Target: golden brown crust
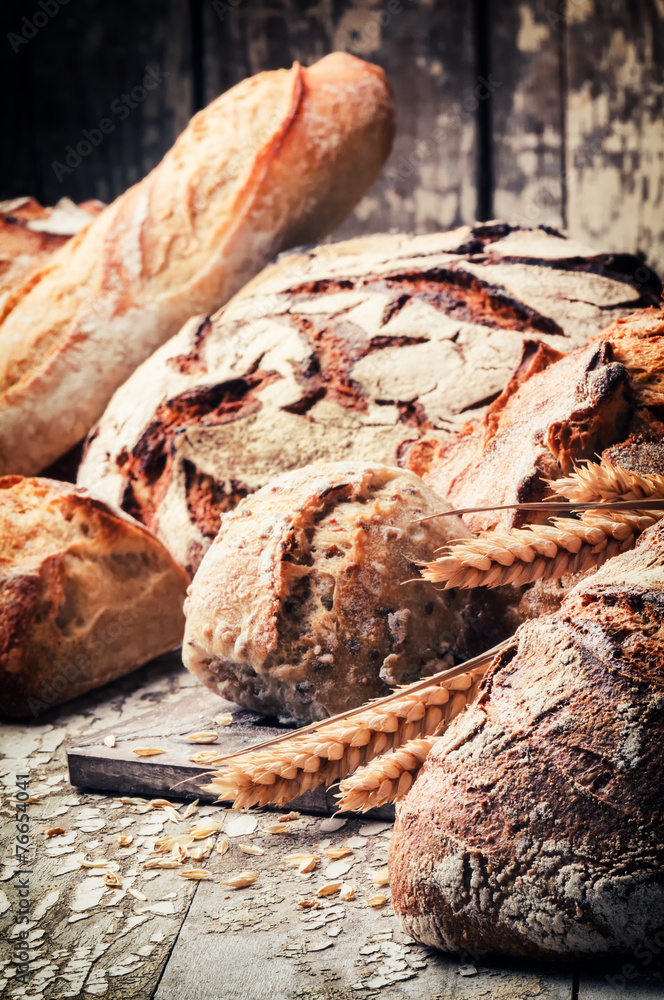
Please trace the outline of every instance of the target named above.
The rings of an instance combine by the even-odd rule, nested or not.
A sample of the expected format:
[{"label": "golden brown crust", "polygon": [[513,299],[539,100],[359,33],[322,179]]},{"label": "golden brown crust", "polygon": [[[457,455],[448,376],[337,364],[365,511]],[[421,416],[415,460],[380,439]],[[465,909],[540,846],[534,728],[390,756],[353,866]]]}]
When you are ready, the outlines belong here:
[{"label": "golden brown crust", "polygon": [[[526,344],[523,358],[508,386],[490,407],[482,421],[440,446],[437,457],[426,474],[426,482],[455,507],[479,506],[531,502],[542,499],[548,491],[546,481],[571,471],[574,462],[592,456],[618,439],[626,427],[630,413],[630,401],[626,392],[628,376],[624,366],[613,361],[611,345],[600,339],[561,357],[544,345]],[[532,511],[490,511],[467,515],[465,519],[473,531],[487,530],[499,524],[511,528],[533,520]]]},{"label": "golden brown crust", "polygon": [[607,327],[596,339],[603,339],[611,343],[615,360],[625,366],[629,373],[630,388],[635,402],[635,409],[646,408],[664,418],[664,310],[653,307],[619,319]]},{"label": "golden brown crust", "polygon": [[111,395],[141,361],[178,330],[191,315],[216,309],[278,252],[296,241],[314,241],[339,222],[374,181],[389,150],[394,128],[394,103],[381,69],[338,52],[305,69],[299,66],[262,74],[242,82],[195,116],[164,159],[147,177],[115,201],[87,229],[51,255],[44,268],[33,272],[5,301],[0,320],[0,472],[34,473],[45,467],[81,439],[101,413]]},{"label": "golden brown crust", "polygon": [[664,804],[661,765],[664,737],[664,530],[659,524],[645,533],[635,550],[614,558],[566,597],[558,613],[521,626],[511,646],[494,661],[479,701],[454,723],[436,746],[400,811],[390,851],[390,874],[395,909],[408,931],[421,941],[444,949],[535,957],[576,956],[629,951],[646,940],[664,922]]},{"label": "golden brown crust", "polygon": [[64,197],[55,207],[43,207],[32,197],[22,197],[0,203],[0,307],[9,289],[18,287],[30,272],[42,266],[51,255],[99,214],[105,206],[101,202],[93,200],[76,205]]},{"label": "golden brown crust", "polygon": [[32,716],[134,669],[149,659],[180,644],[184,625],[182,607],[188,578],[146,528],[77,487],[44,479],[28,479],[12,476],[0,480],[0,712],[12,716]]}]

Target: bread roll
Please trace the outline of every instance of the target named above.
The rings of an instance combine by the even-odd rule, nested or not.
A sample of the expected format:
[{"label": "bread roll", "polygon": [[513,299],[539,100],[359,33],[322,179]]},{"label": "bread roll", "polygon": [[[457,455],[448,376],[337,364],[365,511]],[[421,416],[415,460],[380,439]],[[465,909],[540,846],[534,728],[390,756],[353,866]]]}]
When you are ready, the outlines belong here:
[{"label": "bread roll", "polygon": [[364,463],[339,463],[309,467],[282,475],[223,517],[220,531],[195,576],[186,604],[187,627],[183,649],[184,664],[214,691],[251,709],[303,722],[324,718],[388,693],[393,686],[415,680],[428,670],[445,669],[441,662],[463,630],[462,612],[467,600],[464,595],[437,592],[421,583],[401,584],[417,575],[417,563],[455,534],[468,534],[461,521],[453,517],[414,523],[419,518],[443,509],[441,502],[416,476],[394,468]]},{"label": "bread roll", "polygon": [[394,908],[404,928],[422,943],[450,951],[505,954],[535,958],[583,956],[632,951],[664,926],[664,782],[662,776],[664,741],[664,526],[661,522],[643,534],[636,549],[616,557],[571,591],[556,614],[524,624],[487,674],[479,700],[454,722],[435,746],[399,811],[389,859]]},{"label": "bread roll", "polygon": [[0,472],[32,474],[47,466],[82,438],[102,412],[111,395],[141,361],[178,330],[191,315],[216,309],[281,249],[318,239],[340,222],[375,179],[389,151],[394,127],[393,100],[381,69],[349,55],[335,52],[306,70],[296,62],[292,69],[263,73],[239,84],[196,115],[160,164],[149,175],[110,205],[90,226],[55,253],[41,271],[32,274],[8,299],[0,315]]},{"label": "bread roll", "polygon": [[376,235],[287,256],[267,269],[210,320],[192,322],[144,363],[115,395],[89,441],[78,479],[149,526],[192,573],[217,531],[221,513],[283,471],[313,462],[347,460],[396,464],[403,440],[435,435],[442,439],[460,430],[472,415],[481,415],[494,395],[500,393],[528,342],[544,341],[552,357],[583,343],[613,318],[656,299],[648,289],[634,287],[637,258],[619,259],[590,250],[548,230],[525,230],[501,222],[423,236]]},{"label": "bread roll", "polygon": [[0,483],[0,713],[11,716],[32,716],[124,674],[181,643],[184,626],[183,605],[188,578],[149,531],[122,512],[115,511],[80,488],[50,480],[4,477]]}]

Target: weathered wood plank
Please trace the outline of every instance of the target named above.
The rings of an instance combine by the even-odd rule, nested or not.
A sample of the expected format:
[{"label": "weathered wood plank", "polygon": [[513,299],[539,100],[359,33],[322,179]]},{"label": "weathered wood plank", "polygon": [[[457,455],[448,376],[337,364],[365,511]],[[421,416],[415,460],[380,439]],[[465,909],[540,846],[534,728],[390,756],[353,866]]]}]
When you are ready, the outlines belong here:
[{"label": "weathered wood plank", "polygon": [[[157,990],[154,1000],[182,1000],[192,996],[205,1000],[293,1000],[298,997],[325,1000],[378,997],[382,1000],[463,1000],[482,997],[503,1000],[526,997],[572,1000],[572,977],[569,968],[536,967],[523,963],[477,964],[420,947],[400,930],[390,904],[388,887],[376,887],[370,876],[385,866],[391,829],[366,825],[360,820],[349,820],[343,828],[330,834],[319,819],[307,818],[296,822],[301,828],[288,837],[269,837],[258,829],[251,842],[265,849],[265,855],[239,859],[235,846],[222,858],[210,862],[214,879],[199,886]],[[336,895],[318,899],[318,909],[304,910],[297,906],[298,899],[316,900],[316,890],[337,876],[354,889],[355,900],[344,902]],[[299,850],[313,850],[322,860],[308,879],[282,864],[283,856]],[[248,866],[260,873],[255,887],[229,892],[219,884],[219,875],[234,873]],[[324,849],[348,845],[353,849],[340,863],[326,858]],[[384,906],[372,908],[367,901],[380,893],[388,898]],[[349,869],[338,876],[331,875],[341,864]]]},{"label": "weathered wood plank", "polygon": [[[112,792],[117,795],[146,795],[152,797],[199,798],[203,801],[214,801],[216,796],[203,789],[211,767],[192,762],[190,758],[199,750],[214,750],[220,755],[229,754],[288,732],[288,727],[279,727],[275,721],[225,701],[203,687],[196,687],[192,693],[84,738],[66,747],[70,782],[81,790]],[[335,790],[320,787],[295,799],[286,807],[328,816],[336,812]],[[214,744],[196,745],[185,740],[188,733],[218,731],[218,739]],[[142,758],[133,753],[133,749],[147,746],[163,749],[163,754]],[[388,806],[371,811],[371,816],[393,820],[395,808]],[[233,720],[230,726],[219,727],[214,721],[215,714],[231,713]],[[175,670],[183,671],[179,656],[172,655],[171,661]],[[111,734],[116,744],[109,748],[103,740]]]},{"label": "weathered wood plank", "polygon": [[382,65],[394,90],[397,107],[397,134],[394,150],[379,181],[335,234],[339,238],[396,228],[405,231],[436,231],[474,220],[476,212],[476,90],[483,85],[475,78],[471,3],[391,0],[379,7],[368,0],[343,0],[312,5],[302,0],[258,0],[250,4],[226,0],[203,6],[205,58],[204,94],[206,102],[250,73],[290,65],[295,58],[307,65],[333,50],[343,50]]},{"label": "weathered wood plank", "polygon": [[571,0],[567,5],[567,73],[569,84],[567,111],[567,177],[569,229],[573,236],[608,250],[643,251],[654,268],[664,262],[664,58],[664,9],[660,5],[641,0],[628,4],[613,0],[600,4]]},{"label": "weathered wood plank", "polygon": [[[649,971],[638,957],[630,956],[623,961],[606,961],[604,970],[591,973],[581,972],[578,994],[578,1000],[618,1000],[623,997],[627,1000],[661,1000],[664,996],[664,969],[660,966],[656,971]],[[641,955],[650,952],[646,944]]]},{"label": "weathered wood plank", "polygon": [[524,225],[533,226],[543,224],[562,226],[564,222],[563,187],[563,114],[561,84],[561,36],[564,26],[552,13],[551,0],[532,0],[528,4],[512,0],[497,0],[492,4],[491,37],[491,77],[489,89],[493,90],[492,138],[493,142],[494,214],[496,218],[514,219]]},{"label": "weathered wood plank", "polygon": [[[194,816],[176,824],[165,813],[138,802],[118,803],[105,796],[80,794],[67,783],[64,739],[77,738],[92,725],[103,726],[125,714],[132,716],[153,699],[178,697],[181,680],[186,691],[187,675],[171,676],[153,667],[94,692],[30,722],[3,721],[0,734],[0,997],[42,997],[46,1000],[102,996],[107,1000],[144,998],[153,992],[197,885],[180,877],[173,871],[156,872],[142,868],[160,832],[177,833],[203,818],[200,807]],[[19,793],[31,796],[25,807],[28,819],[22,821],[30,865],[22,867],[16,852],[18,832],[15,796]],[[105,868],[84,868],[79,863],[84,859],[113,861],[121,886],[118,890],[104,885]],[[25,985],[20,980],[17,945],[21,930],[29,934],[30,954]],[[30,923],[20,923],[22,900],[28,898]],[[26,793],[16,783],[16,773],[28,774]],[[218,807],[203,807],[203,816],[220,814]],[[126,848],[119,845],[120,834],[132,840]],[[64,831],[60,836],[47,835],[57,827]]]}]

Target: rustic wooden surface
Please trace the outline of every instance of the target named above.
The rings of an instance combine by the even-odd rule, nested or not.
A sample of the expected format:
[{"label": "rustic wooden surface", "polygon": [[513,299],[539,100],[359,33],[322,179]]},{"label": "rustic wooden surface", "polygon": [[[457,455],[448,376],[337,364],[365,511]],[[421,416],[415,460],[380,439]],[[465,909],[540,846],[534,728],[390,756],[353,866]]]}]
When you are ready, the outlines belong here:
[{"label": "rustic wooden surface", "polygon": [[493,212],[497,218],[513,218],[528,226],[547,224],[559,227],[566,225],[563,191],[564,147],[564,117],[561,87],[562,32],[551,17],[552,3],[548,0],[534,0],[530,3],[496,3],[492,26],[492,76],[496,85],[492,99],[493,191]]},{"label": "rustic wooden surface", "polygon": [[[0,9],[4,54],[0,62],[0,86],[10,97],[3,112],[4,139],[0,152],[0,198],[30,193],[49,203],[66,194],[79,201],[89,197],[112,198],[148,171],[169,147],[192,113],[250,73],[288,65],[296,58],[307,64],[337,48],[382,64],[392,82],[398,106],[398,132],[392,156],[377,183],[335,235],[339,237],[384,230],[432,231],[494,215],[533,225],[544,223],[567,226],[574,237],[605,250],[642,251],[655,269],[664,267],[664,6],[651,0],[591,2],[587,0],[476,0],[462,5],[451,0],[320,0],[138,0],[130,5],[108,5],[100,0],[63,4],[42,28],[26,28],[22,19],[34,12],[21,0],[5,0]],[[106,115],[116,127],[75,169],[58,179],[52,166]],[[111,106],[142,81],[148,67],[158,67],[168,75],[122,117]],[[22,31],[34,35],[11,46]]]},{"label": "rustic wooden surface", "polygon": [[[187,805],[171,796],[181,818],[157,808],[141,797],[86,793],[69,785],[64,751],[67,744],[95,746],[104,732],[131,733],[148,718],[178,717],[178,706],[213,705],[191,675],[164,659],[27,724],[5,723],[0,732],[0,776],[3,786],[0,833],[0,996],[25,1000],[59,1000],[64,997],[153,998],[163,1000],[293,1000],[300,997],[315,1000],[449,1000],[522,1000],[608,1000],[619,997],[647,1000],[664,999],[664,973],[654,970],[658,942],[647,942],[637,956],[574,969],[565,964],[535,965],[511,961],[475,961],[467,957],[439,955],[410,941],[398,927],[389,902],[389,890],[371,881],[385,865],[391,823],[373,818],[341,817],[337,820],[302,812],[285,834],[271,834],[264,829],[276,819],[274,813],[237,813],[202,801],[188,819],[182,815]],[[198,883],[181,878],[177,870],[143,869],[158,837],[184,831],[204,821],[223,822],[223,830],[200,842],[208,856],[191,866],[208,869],[212,880]],[[18,924],[21,869],[16,856],[16,774],[29,773],[29,876],[30,924]],[[339,878],[354,888],[356,900],[342,903],[336,895],[320,899],[318,909],[300,909],[299,899],[314,900],[318,887]],[[305,877],[283,864],[283,856],[304,849],[322,855],[316,871]],[[18,934],[24,926],[30,935],[30,976],[25,986],[17,977]],[[114,861],[122,888],[104,888],[102,869],[80,867],[82,859]],[[259,872],[255,886],[233,891],[219,881],[247,868]],[[326,858],[325,847],[348,845],[352,853],[339,861]],[[213,849],[220,835],[231,845],[223,857]],[[367,901],[380,893],[388,897],[384,906],[372,909]],[[240,844],[259,846],[264,854],[244,855]],[[120,848],[118,835],[133,836],[132,844]],[[66,832],[49,838],[46,833],[57,826]]]},{"label": "rustic wooden surface", "polygon": [[[70,782],[79,789],[155,797],[174,796],[187,800],[198,798],[202,801],[214,801],[217,796],[205,790],[206,778],[213,765],[206,766],[191,761],[192,755],[201,750],[215,751],[220,755],[230,754],[290,732],[288,727],[277,725],[276,721],[223,700],[205,688],[196,688],[193,693],[158,706],[154,709],[68,744],[66,751]],[[292,808],[329,817],[337,811],[334,789],[320,787],[294,800]],[[186,739],[189,734],[216,731],[219,738],[211,745],[194,745]],[[133,750],[146,746],[162,749],[162,754],[149,757],[138,757]],[[389,806],[371,812],[374,818],[394,819],[394,808]],[[228,713],[233,718],[230,726],[219,727],[214,716]],[[103,741],[111,735],[115,746],[109,747]]]}]

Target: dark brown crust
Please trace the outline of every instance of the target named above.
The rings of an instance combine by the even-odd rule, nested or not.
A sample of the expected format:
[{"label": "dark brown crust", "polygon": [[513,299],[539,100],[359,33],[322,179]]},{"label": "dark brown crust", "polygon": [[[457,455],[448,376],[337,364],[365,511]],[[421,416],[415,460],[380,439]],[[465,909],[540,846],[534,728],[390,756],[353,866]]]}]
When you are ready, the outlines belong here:
[{"label": "dark brown crust", "polygon": [[400,812],[389,854],[394,907],[411,934],[445,949],[547,958],[627,951],[644,942],[664,922],[664,781],[661,774],[664,734],[664,525],[646,532],[636,550],[615,558],[569,594],[557,614],[524,624],[508,649],[495,659],[478,702],[454,723],[433,751]]},{"label": "dark brown crust", "polygon": [[[203,422],[208,426],[228,423],[254,413],[261,405],[256,396],[256,390],[269,384],[278,377],[275,373],[263,372],[257,369],[240,378],[215,385],[192,389],[160,406],[131,454],[121,451],[115,462],[127,477],[122,508],[150,528],[154,528],[155,513],[170,483],[173,460],[173,442],[177,435]],[[208,503],[213,504],[213,509],[202,511],[203,522],[209,526],[210,516],[218,522],[224,507],[223,502],[215,503],[214,498],[220,491],[207,490]],[[188,499],[193,505],[193,494]]]}]

